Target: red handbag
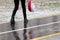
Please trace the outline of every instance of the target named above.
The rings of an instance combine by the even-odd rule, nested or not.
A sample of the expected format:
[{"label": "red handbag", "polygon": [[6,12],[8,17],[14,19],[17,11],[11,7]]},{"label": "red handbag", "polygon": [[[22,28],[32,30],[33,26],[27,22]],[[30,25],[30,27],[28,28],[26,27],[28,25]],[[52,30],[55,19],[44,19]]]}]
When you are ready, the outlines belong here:
[{"label": "red handbag", "polygon": [[33,12],[35,8],[35,6],[33,2],[31,1],[33,0],[29,0],[28,5],[28,10],[31,12]]}]

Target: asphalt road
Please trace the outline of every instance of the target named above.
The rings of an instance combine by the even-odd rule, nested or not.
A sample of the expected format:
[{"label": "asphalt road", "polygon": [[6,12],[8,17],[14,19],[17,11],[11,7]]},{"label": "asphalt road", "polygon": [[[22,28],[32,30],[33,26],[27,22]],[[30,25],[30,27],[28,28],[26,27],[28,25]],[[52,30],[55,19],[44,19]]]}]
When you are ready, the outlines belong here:
[{"label": "asphalt road", "polygon": [[[27,32],[28,40],[29,40],[29,31],[31,31],[33,35],[31,36],[34,38],[39,37],[37,36],[42,36],[54,33],[59,32],[60,32],[60,24],[59,26],[60,23],[55,24],[51,25],[50,25],[38,27],[39,28],[29,29]],[[33,19],[28,21],[27,27],[38,26],[36,25],[46,24],[52,22],[60,21],[60,16],[53,16],[51,17],[41,18]],[[0,40],[16,40],[16,39],[13,34],[13,31],[12,33],[2,34],[0,36]],[[0,24],[0,33],[3,32],[7,31],[11,31],[12,30],[10,24],[11,23],[3,23],[5,24]],[[17,23],[16,21],[15,28],[15,29],[19,29],[24,28],[24,24],[23,21],[18,21]],[[21,38],[21,40],[23,40],[24,36],[23,38],[23,30],[21,31],[17,31],[19,38]],[[48,40],[47,38],[46,40]],[[45,39],[44,38],[44,40],[45,40]]]}]

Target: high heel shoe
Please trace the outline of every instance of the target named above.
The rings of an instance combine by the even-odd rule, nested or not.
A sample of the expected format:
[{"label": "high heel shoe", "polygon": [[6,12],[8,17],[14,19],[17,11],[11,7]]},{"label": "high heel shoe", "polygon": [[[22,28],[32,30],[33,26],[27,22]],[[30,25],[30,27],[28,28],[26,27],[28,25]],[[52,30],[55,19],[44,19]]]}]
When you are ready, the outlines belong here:
[{"label": "high heel shoe", "polygon": [[15,24],[15,22],[14,18],[11,18],[11,22],[10,20],[11,25],[14,24]]}]

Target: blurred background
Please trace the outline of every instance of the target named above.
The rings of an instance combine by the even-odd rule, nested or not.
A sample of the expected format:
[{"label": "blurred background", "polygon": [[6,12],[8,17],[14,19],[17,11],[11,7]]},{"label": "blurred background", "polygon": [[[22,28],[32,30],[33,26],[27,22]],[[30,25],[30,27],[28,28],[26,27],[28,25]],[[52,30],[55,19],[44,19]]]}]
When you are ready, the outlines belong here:
[{"label": "blurred background", "polygon": [[[32,0],[34,3],[36,8],[36,11],[35,12],[30,12],[28,11],[28,7],[27,7],[27,0],[26,0],[27,18],[28,18],[28,24],[27,24],[27,27],[34,27],[34,26],[37,26],[36,28],[32,28],[32,29],[27,30],[27,33],[26,34],[27,34],[27,40],[30,40],[32,38],[33,39],[33,38],[41,37],[41,36],[44,36],[49,34],[53,34],[54,33],[60,32],[60,23],[54,23],[55,24],[45,25],[45,26],[40,26],[38,27],[38,25],[48,24],[48,23],[59,22],[60,21],[60,0]],[[13,2],[14,0],[0,0],[0,33],[2,32],[11,31],[11,26],[10,26],[10,18],[11,18],[12,12],[14,8],[14,2]],[[21,28],[24,28],[24,23],[23,23],[23,13],[22,13],[21,2],[20,1],[19,10],[17,11],[16,17],[15,17],[16,24],[15,24],[15,29],[21,29]],[[0,40],[16,40],[13,34],[13,32],[10,33],[6,33],[6,34],[0,34]],[[21,31],[17,31],[19,38],[21,38],[21,40],[23,40],[24,36],[23,36],[23,32],[25,32],[22,30]],[[59,38],[60,36],[58,35],[58,37],[56,39],[51,38],[51,40],[59,40]],[[45,40],[49,40],[49,39],[45,39]],[[5,22],[4,24],[3,22]],[[31,36],[31,38],[30,37]],[[44,39],[43,39],[44,40]]]}]

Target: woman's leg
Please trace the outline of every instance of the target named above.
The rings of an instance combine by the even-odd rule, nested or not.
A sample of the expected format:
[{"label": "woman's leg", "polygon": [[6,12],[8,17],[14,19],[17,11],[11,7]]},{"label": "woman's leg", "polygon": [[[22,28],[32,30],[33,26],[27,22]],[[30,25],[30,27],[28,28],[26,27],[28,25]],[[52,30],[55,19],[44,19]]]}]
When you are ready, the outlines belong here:
[{"label": "woman's leg", "polygon": [[11,17],[11,24],[15,23],[15,20],[14,22],[15,15],[19,7],[19,0],[14,0],[14,2],[15,6]]},{"label": "woman's leg", "polygon": [[23,15],[24,19],[27,19],[26,11],[25,0],[21,0],[21,3],[23,11]]},{"label": "woman's leg", "polygon": [[[15,30],[15,20],[14,22],[15,15],[18,9],[19,5],[19,0],[14,0],[15,7],[14,8],[11,19],[11,26],[12,30]],[[13,33],[15,38],[17,39],[15,40],[20,40],[20,39],[17,32],[15,31]]]},{"label": "woman's leg", "polygon": [[[24,23],[24,28],[28,28],[27,27],[27,23],[28,23],[26,12],[26,10],[25,1],[27,0],[21,0],[21,3],[23,11]],[[27,40],[27,38],[26,34],[27,30],[25,29],[24,30],[24,34],[23,32],[24,40]]]}]

